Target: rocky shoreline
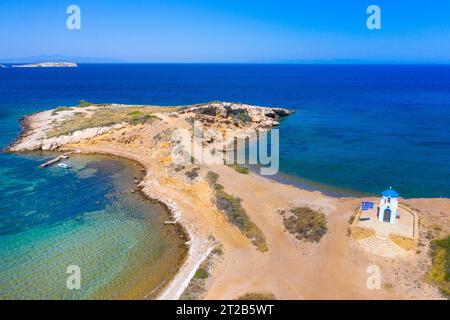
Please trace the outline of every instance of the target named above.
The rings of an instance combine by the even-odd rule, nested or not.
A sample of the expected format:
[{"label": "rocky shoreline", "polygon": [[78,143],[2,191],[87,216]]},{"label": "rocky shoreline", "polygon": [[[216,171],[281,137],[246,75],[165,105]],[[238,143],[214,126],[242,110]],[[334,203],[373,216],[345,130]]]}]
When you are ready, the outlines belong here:
[{"label": "rocky shoreline", "polygon": [[[109,154],[137,161],[145,168],[145,176],[138,186],[147,197],[164,204],[189,236],[187,257],[179,271],[161,292],[159,299],[178,299],[213,246],[218,243],[222,244],[224,253],[213,272],[204,296],[207,299],[233,299],[249,292],[270,292],[280,299],[440,299],[439,293],[423,281],[423,274],[430,262],[425,250],[418,250],[399,260],[389,261],[368,255],[347,236],[348,220],[364,198],[338,198],[276,182],[252,173],[243,173],[224,164],[174,163],[172,150],[175,142],[172,133],[177,129],[193,130],[193,123],[197,122],[208,129],[231,132],[234,138],[244,136],[248,130],[268,130],[278,125],[281,118],[293,113],[287,109],[258,107],[235,103],[213,102],[191,106],[169,107],[110,105],[89,105],[82,107],[63,107],[34,114],[23,119],[23,133],[9,148],[10,153],[37,150],[50,150],[61,151],[78,150],[83,153]],[[329,230],[316,245],[300,243],[283,229],[283,222],[278,210],[290,207],[308,207],[323,213]],[[261,230],[267,240],[268,252],[259,252],[252,244],[250,240],[221,213],[213,199],[213,191],[206,178],[211,170],[218,176],[216,187],[223,191],[224,200],[238,202],[248,219]],[[418,212],[424,211],[423,220],[440,221],[443,228],[436,237],[448,231],[447,215],[442,213],[450,207],[450,199],[401,199]],[[375,262],[384,270],[385,288],[381,290],[367,290],[367,265]],[[208,134],[201,143],[214,150],[217,139]],[[190,178],[195,169],[196,179]],[[430,232],[424,226],[422,232]]]},{"label": "rocky shoreline", "polygon": [[[192,254],[191,251],[196,249],[195,244],[193,248],[192,242],[194,234],[192,230],[188,229],[181,221],[181,212],[174,201],[162,197],[148,188],[145,183],[145,177],[147,174],[146,168],[140,162],[136,161],[136,164],[141,168],[140,172],[141,174],[139,178],[135,178],[136,190],[132,190],[131,193],[136,191],[146,200],[161,205],[166,213],[168,218],[173,221],[176,228],[176,234],[183,240],[187,250],[184,256],[181,257],[179,266],[175,276],[179,275],[180,271],[187,263],[191,258]],[[169,281],[163,282],[161,285],[154,289],[144,297],[145,299],[152,298],[157,298],[161,299],[162,295],[167,294],[167,288],[171,283],[170,278]]]},{"label": "rocky shoreline", "polygon": [[[186,119],[192,118],[208,128],[217,128],[217,125],[226,125],[228,129],[236,131],[236,136],[248,129],[269,129],[279,125],[278,119],[290,115],[293,111],[282,108],[270,108],[240,104],[216,102],[214,103],[182,107],[174,107],[174,111],[170,113],[172,117],[177,114],[188,116]],[[67,118],[79,112],[79,108],[73,107],[61,107],[69,109],[61,112],[61,115],[55,115],[55,109],[35,113],[21,118],[21,123],[22,131],[20,135],[6,150],[12,152],[17,152],[41,150],[47,150],[56,151],[60,148],[70,144],[93,138],[100,135],[123,128],[127,125],[125,122],[119,122],[113,125],[106,126],[88,127],[76,130],[69,135],[65,135],[53,137],[47,137],[46,133],[53,127],[58,126],[57,122],[63,118]],[[92,108],[106,108],[110,107],[119,108],[126,108],[131,106],[112,104],[110,105],[93,105]],[[241,121],[239,117],[243,117],[245,114],[245,121]]]},{"label": "rocky shoreline", "polygon": [[[22,131],[18,138],[5,150],[9,152],[22,152],[42,150],[61,151],[75,150],[69,146],[87,141],[97,137],[116,132],[121,129],[130,129],[126,123],[122,122],[109,126],[86,128],[74,131],[69,135],[47,137],[47,133],[60,121],[69,118],[78,112],[79,108],[68,108],[59,114],[55,114],[56,109],[39,112],[20,118]],[[250,128],[268,129],[279,124],[276,120],[283,116],[290,115],[292,111],[281,108],[268,108],[229,103],[215,102],[215,103],[175,108],[169,113],[171,118],[178,114],[193,117],[198,121],[209,128],[222,124],[227,125],[229,129],[235,129],[239,131]],[[183,221],[183,213],[174,199],[163,195],[157,191],[156,187],[149,183],[149,179],[143,179],[138,185],[139,189],[146,198],[159,203],[166,207],[169,214],[173,217],[185,236],[188,253],[186,258],[175,277],[160,294],[159,299],[178,299],[189,283],[199,265],[208,255],[212,249],[207,240],[198,236],[193,224]],[[143,161],[138,158],[128,156],[120,152],[105,152],[101,150],[84,150],[80,148],[78,152],[108,154],[123,157],[136,161],[142,165],[148,176],[148,169]],[[101,108],[126,108],[130,106],[112,104],[114,105],[92,105],[92,109]],[[236,120],[238,115],[248,115],[247,121]]]}]

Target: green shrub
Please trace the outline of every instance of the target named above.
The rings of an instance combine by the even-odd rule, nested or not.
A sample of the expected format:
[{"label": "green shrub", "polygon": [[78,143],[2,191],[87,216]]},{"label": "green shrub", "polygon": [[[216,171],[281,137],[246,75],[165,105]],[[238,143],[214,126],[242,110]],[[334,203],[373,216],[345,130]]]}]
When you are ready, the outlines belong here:
[{"label": "green shrub", "polygon": [[190,180],[193,180],[197,178],[198,177],[200,168],[198,167],[193,168],[192,170],[188,171],[185,172],[186,177]]},{"label": "green shrub", "polygon": [[127,114],[131,116],[135,116],[137,117],[142,115],[142,112],[137,110],[130,112]]},{"label": "green shrub", "polygon": [[224,252],[223,251],[223,247],[220,245],[218,245],[214,247],[212,251],[212,254],[220,256],[222,256]]},{"label": "green shrub", "polygon": [[241,166],[237,164],[232,164],[234,165],[230,165],[235,171],[241,174],[249,174],[249,168],[247,167]]},{"label": "green shrub", "polygon": [[283,217],[285,228],[298,239],[307,241],[312,242],[319,242],[322,236],[327,233],[326,217],[322,212],[316,211],[308,207],[298,207],[290,210],[289,213],[284,212]]},{"label": "green shrub", "polygon": [[236,118],[237,118],[237,120],[244,124],[247,124],[252,122],[252,120],[251,116],[247,115],[249,114],[244,112],[243,113],[239,113]]},{"label": "green shrub", "polygon": [[207,180],[208,178],[209,183],[213,184],[217,183],[219,176],[218,174],[212,171],[208,171],[207,176]]},{"label": "green shrub", "polygon": [[[182,300],[201,300],[206,291],[208,280],[210,273],[213,268],[214,264],[214,260],[213,255],[218,254],[213,251],[217,249],[213,249],[213,250],[197,269],[193,277],[181,295],[179,299]],[[221,246],[219,244],[216,248]]]},{"label": "green shrub", "polygon": [[267,292],[263,293],[251,292],[252,293],[247,293],[237,298],[237,300],[277,300],[276,296],[272,293]]},{"label": "green shrub", "polygon": [[196,271],[194,277],[196,279],[206,279],[210,276],[209,275],[208,271],[204,269],[199,267]]},{"label": "green shrub", "polygon": [[78,106],[79,107],[83,107],[81,108],[86,107],[93,106],[93,105],[95,106],[96,104],[83,100],[80,100]]},{"label": "green shrub", "polygon": [[349,217],[348,222],[348,224],[351,224],[349,225],[353,224],[355,217],[356,219],[356,214],[354,213]]},{"label": "green shrub", "polygon": [[145,124],[147,121],[152,120],[158,118],[154,116],[149,114],[140,114],[136,115],[133,115],[131,119],[124,120],[132,125]]}]

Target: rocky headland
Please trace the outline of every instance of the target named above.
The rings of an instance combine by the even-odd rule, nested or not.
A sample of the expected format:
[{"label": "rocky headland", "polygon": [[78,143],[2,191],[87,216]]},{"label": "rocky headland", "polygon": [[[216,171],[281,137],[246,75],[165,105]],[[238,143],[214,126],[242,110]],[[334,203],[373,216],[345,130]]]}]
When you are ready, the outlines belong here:
[{"label": "rocky headland", "polygon": [[[421,238],[417,247],[401,258],[388,260],[368,254],[348,236],[349,220],[363,200],[377,201],[377,198],[334,198],[317,191],[304,190],[294,186],[279,183],[251,172],[238,165],[200,163],[192,154],[190,162],[176,162],[178,138],[174,131],[182,128],[194,136],[195,124],[216,133],[204,135],[200,143],[212,150],[220,147],[218,133],[230,133],[232,139],[247,138],[249,132],[269,130],[279,125],[284,117],[293,112],[283,108],[268,108],[237,103],[216,102],[187,106],[170,107],[114,104],[94,104],[83,101],[76,107],[65,106],[27,116],[22,119],[23,134],[8,148],[8,152],[24,152],[38,150],[71,151],[116,155],[138,161],[145,169],[145,177],[137,185],[147,197],[164,203],[174,216],[174,223],[181,223],[188,235],[189,253],[181,269],[160,294],[160,299],[177,299],[181,296],[203,299],[233,299],[248,294],[267,292],[280,299],[438,299],[443,297],[437,289],[424,280],[431,262],[427,249],[433,237],[441,237],[449,232],[450,199],[401,199],[402,203],[417,211],[420,217]],[[321,232],[314,242],[305,241],[293,235],[298,233],[292,217],[282,216],[279,212],[288,212],[292,208],[309,208],[290,212],[320,213]],[[368,290],[367,285],[367,266],[376,263],[384,273],[381,290]],[[192,280],[200,274],[203,279],[193,284]],[[303,228],[301,234],[309,234]]]}]

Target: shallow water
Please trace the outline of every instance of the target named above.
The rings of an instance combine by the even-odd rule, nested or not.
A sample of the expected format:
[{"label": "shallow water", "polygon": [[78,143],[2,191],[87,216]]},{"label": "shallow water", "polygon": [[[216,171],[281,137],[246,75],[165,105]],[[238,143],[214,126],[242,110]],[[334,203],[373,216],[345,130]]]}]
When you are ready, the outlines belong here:
[{"label": "shallow water", "polygon": [[[176,270],[185,251],[182,242],[173,226],[163,226],[167,215],[163,207],[145,200],[142,196],[130,192],[134,187],[133,178],[139,176],[139,169],[134,162],[104,156],[84,155],[73,155],[70,160],[74,169],[66,170],[55,166],[42,170],[37,167],[47,157],[37,154],[25,155],[7,155],[12,162],[8,169],[2,168],[0,188],[1,199],[0,250],[0,299],[37,299],[142,298],[171,277]],[[66,268],[71,265],[80,266],[82,278],[81,290],[68,290]],[[17,173],[26,169],[28,174]]]}]

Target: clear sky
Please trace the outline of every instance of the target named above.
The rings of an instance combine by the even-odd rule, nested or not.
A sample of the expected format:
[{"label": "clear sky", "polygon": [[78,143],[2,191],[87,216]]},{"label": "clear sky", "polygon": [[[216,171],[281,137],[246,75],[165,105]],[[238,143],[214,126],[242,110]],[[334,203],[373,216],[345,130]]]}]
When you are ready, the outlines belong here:
[{"label": "clear sky", "polygon": [[[370,61],[450,63],[450,0],[444,0],[339,0],[183,0],[122,0],[42,0],[36,1],[14,0],[0,0],[0,58],[18,58],[41,55],[59,55],[113,59],[134,62],[288,62],[308,60],[361,59]],[[366,26],[366,8],[374,3],[381,8],[382,30],[369,30]],[[66,8],[73,3],[81,8],[81,30],[69,30],[66,26]]]}]

